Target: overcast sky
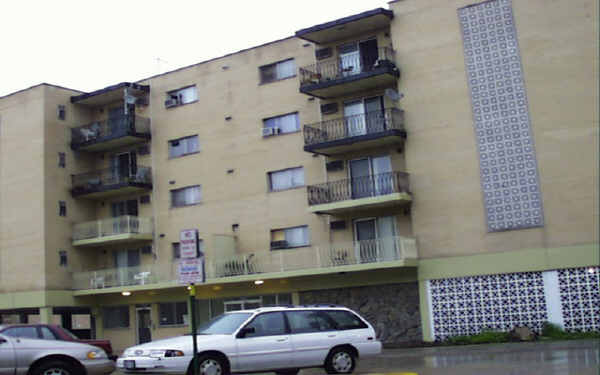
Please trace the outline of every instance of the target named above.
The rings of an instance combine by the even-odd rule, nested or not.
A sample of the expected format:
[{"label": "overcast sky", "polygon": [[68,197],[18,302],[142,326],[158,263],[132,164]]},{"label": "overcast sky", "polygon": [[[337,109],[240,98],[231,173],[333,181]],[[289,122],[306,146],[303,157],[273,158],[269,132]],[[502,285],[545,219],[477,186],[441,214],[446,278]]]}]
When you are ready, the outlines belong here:
[{"label": "overcast sky", "polygon": [[226,1],[210,0],[183,1],[171,0],[103,0],[99,1],[41,0],[0,0],[0,96],[44,82],[84,91],[91,91],[124,81],[134,81],[167,71],[293,35],[296,30],[379,7],[388,8],[387,0],[232,0]]}]

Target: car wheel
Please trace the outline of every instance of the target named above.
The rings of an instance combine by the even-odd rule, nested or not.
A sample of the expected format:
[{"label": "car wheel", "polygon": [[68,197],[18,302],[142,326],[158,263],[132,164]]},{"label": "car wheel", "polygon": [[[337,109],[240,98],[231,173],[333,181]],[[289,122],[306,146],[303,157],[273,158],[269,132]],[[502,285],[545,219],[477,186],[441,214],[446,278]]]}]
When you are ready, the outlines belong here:
[{"label": "car wheel", "polygon": [[347,374],[352,373],[354,369],[356,364],[356,360],[353,351],[346,347],[340,347],[332,350],[327,357],[325,363],[325,369],[328,374]]},{"label": "car wheel", "polygon": [[217,356],[211,355],[203,355],[198,357],[199,367],[199,371],[198,375],[229,375],[229,370],[227,365],[222,359]]},{"label": "car wheel", "polygon": [[289,369],[285,370],[275,371],[276,375],[296,375],[298,374],[300,370],[298,369]]},{"label": "car wheel", "polygon": [[31,372],[32,375],[77,375],[77,373],[71,365],[65,362],[61,361],[48,361],[42,363],[35,368]]}]

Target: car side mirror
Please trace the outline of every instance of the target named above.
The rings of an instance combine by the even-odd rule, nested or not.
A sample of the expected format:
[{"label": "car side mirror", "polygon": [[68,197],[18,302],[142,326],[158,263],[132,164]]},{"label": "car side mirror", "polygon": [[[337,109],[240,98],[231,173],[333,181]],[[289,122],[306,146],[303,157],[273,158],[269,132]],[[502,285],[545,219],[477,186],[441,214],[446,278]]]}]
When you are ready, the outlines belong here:
[{"label": "car side mirror", "polygon": [[256,331],[255,327],[244,327],[238,332],[237,337],[238,338],[242,338],[246,337],[247,334],[252,334],[256,332]]},{"label": "car side mirror", "polygon": [[0,337],[0,344],[8,342],[7,341],[7,340],[3,338]]}]

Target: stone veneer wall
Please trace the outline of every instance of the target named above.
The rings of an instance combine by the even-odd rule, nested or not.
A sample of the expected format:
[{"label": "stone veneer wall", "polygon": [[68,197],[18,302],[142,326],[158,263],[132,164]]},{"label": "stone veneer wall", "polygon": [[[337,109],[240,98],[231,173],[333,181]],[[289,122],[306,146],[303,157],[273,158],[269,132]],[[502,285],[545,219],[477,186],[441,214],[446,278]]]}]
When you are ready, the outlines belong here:
[{"label": "stone veneer wall", "polygon": [[385,344],[407,344],[422,341],[421,322],[419,308],[418,282],[406,283],[338,289],[299,292],[300,304],[335,304],[345,306],[352,309],[360,314],[372,324],[376,331],[378,339]]}]

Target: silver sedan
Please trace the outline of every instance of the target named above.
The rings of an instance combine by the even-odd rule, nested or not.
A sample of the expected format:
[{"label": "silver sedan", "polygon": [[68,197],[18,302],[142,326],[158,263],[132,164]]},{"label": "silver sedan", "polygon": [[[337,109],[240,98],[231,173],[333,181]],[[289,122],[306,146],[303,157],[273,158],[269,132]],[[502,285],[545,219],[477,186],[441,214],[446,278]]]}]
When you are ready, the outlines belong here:
[{"label": "silver sedan", "polygon": [[114,362],[108,359],[106,353],[100,348],[81,343],[13,337],[0,335],[0,375],[103,375],[112,373],[115,368]]}]

